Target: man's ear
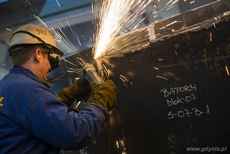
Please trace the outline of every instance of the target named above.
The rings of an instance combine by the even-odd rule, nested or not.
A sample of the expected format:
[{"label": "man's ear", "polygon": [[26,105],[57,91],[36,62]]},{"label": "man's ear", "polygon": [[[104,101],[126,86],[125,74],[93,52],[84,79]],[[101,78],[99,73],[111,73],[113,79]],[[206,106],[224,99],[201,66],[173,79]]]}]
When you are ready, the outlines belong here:
[{"label": "man's ear", "polygon": [[36,47],[34,54],[34,59],[38,62],[40,62],[42,57],[42,53],[41,49],[37,48]]}]

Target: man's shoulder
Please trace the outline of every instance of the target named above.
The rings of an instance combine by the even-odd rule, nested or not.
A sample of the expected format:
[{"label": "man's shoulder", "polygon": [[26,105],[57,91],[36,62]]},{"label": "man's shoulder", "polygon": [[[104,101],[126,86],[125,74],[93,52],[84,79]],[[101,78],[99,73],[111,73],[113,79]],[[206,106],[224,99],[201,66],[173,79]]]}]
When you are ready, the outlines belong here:
[{"label": "man's shoulder", "polygon": [[9,74],[5,76],[1,82],[1,87],[5,89],[5,90],[9,90],[9,91],[14,89],[18,91],[18,90],[27,91],[45,91],[49,90],[42,82],[33,78],[22,73],[9,73]]}]

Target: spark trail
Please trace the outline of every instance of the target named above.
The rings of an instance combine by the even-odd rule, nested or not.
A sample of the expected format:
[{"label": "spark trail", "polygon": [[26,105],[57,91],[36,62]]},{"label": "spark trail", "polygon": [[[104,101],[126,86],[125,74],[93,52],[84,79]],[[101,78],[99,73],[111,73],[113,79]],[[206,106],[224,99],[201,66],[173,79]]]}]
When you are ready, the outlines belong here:
[{"label": "spark trail", "polygon": [[115,38],[122,34],[124,34],[130,31],[133,31],[140,27],[140,23],[145,19],[140,17],[144,13],[145,7],[152,1],[150,0],[100,0],[98,1],[102,2],[101,6],[94,5],[96,6],[94,11],[97,12],[96,14],[99,19],[99,22],[97,26],[96,37],[94,49],[94,57],[95,59],[100,57],[107,56],[111,56],[118,53],[115,53],[120,50],[116,48],[116,51],[110,49],[115,49],[114,47],[114,43],[116,40]]},{"label": "spark trail", "polygon": [[[93,3],[93,13],[95,16],[95,21],[99,21],[94,23],[96,27],[96,33],[92,42],[95,41],[93,49],[94,55],[94,59],[102,58],[108,62],[107,60],[112,57],[120,57],[125,53],[130,52],[130,49],[136,50],[137,47],[134,45],[139,45],[142,40],[146,39],[148,43],[142,44],[141,45],[142,48],[148,45],[149,41],[148,32],[146,32],[145,36],[139,37],[132,35],[126,35],[127,33],[132,32],[136,30],[139,30],[141,26],[147,26],[142,23],[145,19],[144,15],[146,8],[150,3],[155,0],[99,0],[95,3]],[[61,28],[56,29],[49,28],[53,33],[57,42],[64,48],[74,54],[79,53],[72,43],[64,33]],[[82,46],[78,36],[74,30],[69,23],[69,21],[66,21],[69,28],[80,46]],[[170,6],[170,7],[179,1],[177,0],[170,0],[164,7],[156,12],[158,13]],[[33,16],[43,25],[48,28],[48,25],[37,16]],[[64,26],[58,21],[62,27]],[[77,55],[81,57],[80,54]]]}]

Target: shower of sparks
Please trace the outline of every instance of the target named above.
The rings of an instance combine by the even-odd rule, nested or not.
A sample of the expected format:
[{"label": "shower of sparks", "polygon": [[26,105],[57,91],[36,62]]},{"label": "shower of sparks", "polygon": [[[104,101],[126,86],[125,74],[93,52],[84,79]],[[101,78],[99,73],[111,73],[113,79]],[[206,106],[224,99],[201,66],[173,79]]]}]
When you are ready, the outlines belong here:
[{"label": "shower of sparks", "polygon": [[[138,29],[142,26],[145,19],[146,18],[142,15],[146,12],[145,8],[154,0],[98,0],[101,6],[97,5],[93,11],[96,17],[96,21],[100,21],[96,25],[96,34],[92,38],[91,42],[95,41],[94,50],[94,59],[104,56],[113,57],[120,57],[124,53],[128,53],[122,49],[130,48],[134,51],[137,47],[132,47],[132,43],[139,44],[138,39],[135,35],[127,37],[127,33],[134,31]],[[77,53],[77,49],[75,47],[70,41],[63,31],[66,27],[57,19],[56,20],[61,26],[56,28],[51,28],[38,16],[34,15],[34,18],[38,20],[43,26],[51,30],[55,37],[55,39],[61,47],[71,51],[73,53]],[[80,58],[76,60],[76,64],[71,62],[64,58],[62,59],[67,63],[71,65],[67,69],[67,73],[76,73],[80,71],[73,68],[80,68],[77,66],[84,66],[84,61]],[[77,34],[68,21],[65,22],[68,26],[74,37],[80,46],[81,46],[80,40]],[[162,10],[172,7],[178,0],[170,0]],[[120,78],[124,83],[127,86],[128,79],[120,74]],[[28,0],[26,0],[27,4],[31,10],[36,11],[36,8],[31,5]],[[174,21],[166,26],[169,26],[181,21]],[[117,45],[119,41],[123,42],[122,46]],[[55,1],[60,8],[61,6],[58,0]],[[149,43],[144,43],[146,44],[141,47],[145,47],[149,45]],[[148,38],[148,34],[146,34],[145,38]],[[84,36],[81,37],[86,40]],[[154,7],[157,8],[156,4]],[[158,11],[155,13],[159,13]]]},{"label": "shower of sparks", "polygon": [[[150,0],[104,0],[99,8],[98,16],[99,20],[99,25],[97,25],[97,29],[95,41],[94,52],[94,57],[95,59],[99,57],[103,56],[103,54],[110,55],[114,52],[109,50],[112,48],[112,47],[116,37],[117,37],[121,34],[124,34],[130,31],[136,30],[140,25],[144,18],[140,18],[141,16],[144,12],[145,7],[152,1]],[[97,8],[96,11],[98,11]]]},{"label": "shower of sparks", "polygon": [[[68,38],[59,26],[56,31],[55,29],[51,27],[49,28],[48,26],[39,16],[33,15],[35,19],[39,22],[45,27],[49,29],[53,34],[55,38],[55,39],[61,46],[67,50],[69,50],[73,53],[77,53],[77,49],[75,47]],[[70,24],[67,20],[66,22],[75,38],[79,44],[80,45],[81,45],[80,41],[77,35],[70,25]],[[61,26],[63,27],[62,23]]]},{"label": "shower of sparks", "polygon": [[[95,42],[93,49],[95,59],[101,57],[122,57],[124,53],[127,53],[132,51],[139,50],[145,47],[149,46],[149,43],[139,45],[139,42],[144,38],[139,38],[135,35],[127,37],[127,33],[140,29],[140,27],[145,26],[143,22],[145,19],[144,15],[146,8],[153,0],[98,0],[93,4],[93,8],[92,12],[95,16],[94,24],[96,29],[96,32],[89,41],[91,42]],[[64,48],[69,50],[73,53],[76,53],[77,50],[73,44],[69,40],[62,30],[64,27],[62,23],[56,19],[62,27],[57,29],[49,28],[54,34],[56,41]],[[155,14],[156,14],[171,7],[180,0],[169,0],[166,4],[159,7],[154,4],[155,9],[161,9],[156,11],[154,10]],[[79,37],[72,27],[68,20],[66,22],[67,24],[77,42],[81,47],[81,43]],[[47,24],[37,16],[33,16],[43,25],[48,28]],[[170,26],[176,23],[182,21],[175,21],[165,26]],[[145,40],[149,38],[149,34],[146,32]],[[61,6],[58,0],[55,1],[59,7]],[[86,40],[84,36],[81,37]]]},{"label": "shower of sparks", "polygon": [[[66,59],[67,58],[62,58],[63,61],[69,64],[67,68],[67,73],[55,79],[50,80],[49,82],[53,82],[60,79],[60,78],[64,77],[69,74],[74,74],[72,73],[79,74],[80,76],[82,68],[85,64],[85,62],[82,57],[80,53],[78,52],[76,48],[71,42],[62,30],[65,29],[63,25],[58,21],[62,27],[62,29],[59,26],[56,30],[52,27],[48,27],[48,25],[39,17],[34,15],[35,19],[37,19],[42,25],[50,30],[53,34],[56,41],[57,42],[58,42],[60,46],[66,50],[70,51],[71,54],[75,54],[77,53],[76,57],[73,58],[75,58],[75,62],[72,62]],[[67,24],[69,29],[70,29],[76,40],[79,44],[80,46],[81,44],[81,43],[78,37],[78,36],[74,30],[70,25],[71,25],[67,20],[66,22]]]}]

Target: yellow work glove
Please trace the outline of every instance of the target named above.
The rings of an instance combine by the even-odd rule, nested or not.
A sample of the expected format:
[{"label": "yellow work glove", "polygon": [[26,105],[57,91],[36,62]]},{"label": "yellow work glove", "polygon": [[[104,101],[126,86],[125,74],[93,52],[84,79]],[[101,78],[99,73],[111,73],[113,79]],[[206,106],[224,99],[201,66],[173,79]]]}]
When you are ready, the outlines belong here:
[{"label": "yellow work glove", "polygon": [[93,81],[90,83],[91,91],[92,89],[92,94],[90,98],[87,103],[91,103],[96,105],[100,105],[106,109],[107,111],[111,111],[115,106],[117,102],[116,91],[117,88],[116,87],[112,80],[108,80],[101,84],[97,84],[97,83]]},{"label": "yellow work glove", "polygon": [[83,100],[84,98],[90,91],[91,90],[88,82],[85,82],[80,79],[69,86],[64,88],[62,92],[61,92],[56,95],[59,99],[60,100],[68,106],[66,107],[70,107],[76,98],[79,101]]}]

